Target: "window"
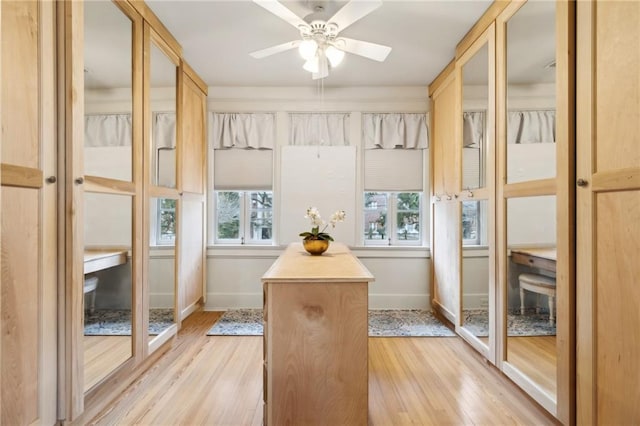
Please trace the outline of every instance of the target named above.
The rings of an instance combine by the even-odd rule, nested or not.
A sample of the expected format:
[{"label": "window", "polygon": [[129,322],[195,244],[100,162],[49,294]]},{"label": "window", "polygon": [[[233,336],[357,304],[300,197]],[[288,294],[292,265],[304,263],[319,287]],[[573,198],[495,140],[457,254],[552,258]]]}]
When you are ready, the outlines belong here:
[{"label": "window", "polygon": [[267,244],[272,242],[273,228],[273,195],[271,191],[215,191],[215,242],[225,244]]},{"label": "window", "polygon": [[421,214],[422,194],[418,192],[364,192],[364,240],[366,245],[422,245],[422,218]]},{"label": "window", "polygon": [[462,237],[464,246],[481,245],[480,213],[481,214],[479,201],[464,201],[462,204]]},{"label": "window", "polygon": [[156,245],[175,245],[176,214],[176,199],[171,199],[161,198],[156,200],[157,206],[156,235]]}]

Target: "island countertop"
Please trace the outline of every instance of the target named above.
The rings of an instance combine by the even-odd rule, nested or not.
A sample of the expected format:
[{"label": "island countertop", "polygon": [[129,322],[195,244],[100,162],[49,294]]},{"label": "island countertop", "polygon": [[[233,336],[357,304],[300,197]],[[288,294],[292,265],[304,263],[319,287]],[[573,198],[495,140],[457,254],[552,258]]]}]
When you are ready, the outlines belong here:
[{"label": "island countertop", "polygon": [[317,256],[313,256],[306,252],[301,243],[292,243],[262,277],[262,282],[297,282],[302,283],[327,282],[339,282],[343,283],[356,282],[371,282],[375,279],[365,266],[353,255],[347,246],[341,243],[332,242],[324,254]]}]

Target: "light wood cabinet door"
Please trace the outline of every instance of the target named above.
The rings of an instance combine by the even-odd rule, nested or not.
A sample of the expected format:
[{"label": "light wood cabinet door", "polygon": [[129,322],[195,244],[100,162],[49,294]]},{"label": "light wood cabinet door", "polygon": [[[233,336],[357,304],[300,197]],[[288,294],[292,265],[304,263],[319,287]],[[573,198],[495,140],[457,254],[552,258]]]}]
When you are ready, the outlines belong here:
[{"label": "light wood cabinet door", "polygon": [[2,75],[1,108],[2,139],[1,190],[1,329],[1,385],[0,424],[54,424],[56,420],[57,321],[56,200],[56,182],[45,183],[45,177],[56,175],[56,165],[54,109],[55,98],[54,71],[54,4],[49,2],[14,2],[1,2]]},{"label": "light wood cabinet door", "polygon": [[577,212],[577,424],[630,424],[640,422],[640,332],[640,315],[637,305],[640,295],[638,280],[640,272],[640,131],[640,12],[640,2],[578,2],[577,41],[578,45],[577,82]]},{"label": "light wood cabinet door", "polygon": [[433,196],[432,203],[433,220],[432,243],[431,247],[433,279],[432,303],[437,310],[455,324],[455,315],[457,304],[457,291],[459,287],[460,275],[460,247],[458,239],[459,227],[459,203],[454,199],[459,171],[459,163],[456,158],[456,113],[457,109],[455,77],[452,72],[443,82],[432,96],[433,132]]},{"label": "light wood cabinet door", "polygon": [[206,282],[206,186],[206,91],[204,84],[184,62],[179,83],[182,112],[182,134],[180,150],[179,180],[181,184],[181,197],[178,216],[180,221],[179,238],[179,307],[182,320],[196,309],[199,303],[204,302]]}]

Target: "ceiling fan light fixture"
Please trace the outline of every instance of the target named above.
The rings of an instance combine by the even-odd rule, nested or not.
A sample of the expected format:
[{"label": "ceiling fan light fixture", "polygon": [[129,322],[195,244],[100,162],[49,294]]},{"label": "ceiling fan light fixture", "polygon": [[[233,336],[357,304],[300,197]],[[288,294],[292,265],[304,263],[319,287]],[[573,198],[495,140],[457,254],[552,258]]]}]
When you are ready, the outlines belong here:
[{"label": "ceiling fan light fixture", "polygon": [[344,58],[345,54],[345,52],[333,46],[330,46],[326,49],[325,54],[330,63],[332,67],[336,67],[341,63]]},{"label": "ceiling fan light fixture", "polygon": [[306,70],[307,71],[313,73],[318,73],[319,69],[319,61],[317,56],[314,56],[306,61],[302,68]]},{"label": "ceiling fan light fixture", "polygon": [[298,50],[303,59],[307,61],[311,60],[315,56],[318,49],[318,45],[316,41],[312,39],[306,39],[300,43]]}]

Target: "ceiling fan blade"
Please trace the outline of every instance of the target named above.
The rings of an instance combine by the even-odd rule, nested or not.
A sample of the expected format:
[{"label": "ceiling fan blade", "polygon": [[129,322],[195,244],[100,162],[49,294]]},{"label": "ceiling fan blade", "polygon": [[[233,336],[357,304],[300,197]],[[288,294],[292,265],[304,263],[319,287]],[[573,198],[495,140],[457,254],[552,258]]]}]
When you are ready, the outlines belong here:
[{"label": "ceiling fan blade", "polygon": [[249,53],[253,58],[259,59],[278,53],[286,51],[298,47],[301,41],[299,40],[295,40],[260,50]]},{"label": "ceiling fan blade", "polygon": [[326,23],[332,23],[338,26],[338,32],[343,30],[358,20],[372,12],[383,4],[381,0],[364,1],[360,0],[352,0],[343,7],[332,17]]},{"label": "ceiling fan blade", "polygon": [[287,22],[294,27],[299,30],[306,29],[310,29],[309,25],[303,20],[286,7],[279,2],[275,0],[252,0],[257,4]]},{"label": "ceiling fan blade", "polygon": [[336,47],[347,52],[381,62],[385,60],[392,49],[391,47],[359,40],[341,37],[335,43]]}]

